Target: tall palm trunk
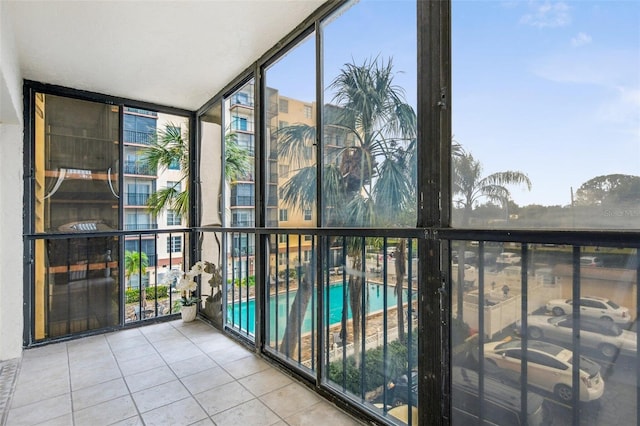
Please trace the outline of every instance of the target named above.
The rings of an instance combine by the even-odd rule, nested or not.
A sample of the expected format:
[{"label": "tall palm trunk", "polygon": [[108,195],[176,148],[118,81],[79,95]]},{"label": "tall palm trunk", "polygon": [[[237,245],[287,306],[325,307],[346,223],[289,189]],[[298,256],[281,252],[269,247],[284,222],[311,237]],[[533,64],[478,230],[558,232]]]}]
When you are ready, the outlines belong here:
[{"label": "tall palm trunk", "polygon": [[[362,296],[362,291],[363,281],[361,275],[351,274],[349,276],[349,301],[352,314],[353,346],[354,344],[354,358],[356,367],[359,367],[360,363],[361,335],[361,324],[363,311]],[[361,270],[361,261],[358,256],[352,263],[353,269],[357,271]]]},{"label": "tall palm trunk", "polygon": [[[404,312],[403,293],[403,283],[406,272],[405,262],[406,256],[405,252],[406,250],[406,240],[403,238],[398,242],[395,255],[396,282],[395,291],[397,298],[397,316],[398,338],[401,342],[405,342],[405,335],[404,320],[405,316]],[[409,327],[412,322],[409,321]]]},{"label": "tall palm trunk", "polygon": [[304,273],[299,281],[299,287],[289,312],[287,323],[281,344],[282,352],[289,357],[295,352],[300,336],[300,332],[304,316],[308,306],[312,293],[313,286],[312,273],[312,263],[308,262],[304,268]]}]

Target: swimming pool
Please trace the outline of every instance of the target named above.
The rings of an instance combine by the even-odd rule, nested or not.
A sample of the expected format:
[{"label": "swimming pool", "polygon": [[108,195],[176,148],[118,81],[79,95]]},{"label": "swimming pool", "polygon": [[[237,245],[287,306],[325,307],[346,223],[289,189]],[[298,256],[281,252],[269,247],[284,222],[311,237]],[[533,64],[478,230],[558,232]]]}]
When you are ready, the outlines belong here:
[{"label": "swimming pool", "polygon": [[[268,333],[272,341],[277,329],[277,339],[279,340],[283,337],[287,322],[290,307],[294,301],[297,291],[289,291],[289,298],[285,293],[270,297],[267,315],[269,320],[269,326]],[[254,333],[255,315],[255,299],[250,299],[228,304],[227,318],[229,322],[252,334]],[[329,324],[340,323],[342,316],[343,298],[346,298],[347,314],[348,319],[352,317],[348,299],[348,293],[343,284],[331,284],[325,296],[329,298],[326,302],[329,306]],[[370,282],[368,286],[368,314],[383,310],[384,306],[384,285]],[[316,318],[311,316],[317,306],[317,300],[312,296],[307,307],[301,329],[302,334],[310,332]],[[387,308],[396,307],[397,299],[394,286],[387,286]],[[407,300],[408,291],[404,290],[403,299]],[[413,290],[412,299],[416,297],[417,292]]]}]

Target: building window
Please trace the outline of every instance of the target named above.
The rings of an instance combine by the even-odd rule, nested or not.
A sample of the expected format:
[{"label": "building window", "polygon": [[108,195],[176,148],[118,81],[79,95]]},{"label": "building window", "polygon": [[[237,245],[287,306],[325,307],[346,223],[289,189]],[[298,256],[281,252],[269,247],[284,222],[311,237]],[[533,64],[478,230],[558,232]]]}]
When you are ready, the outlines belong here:
[{"label": "building window", "polygon": [[279,212],[279,220],[282,221],[287,221],[288,219],[288,210],[286,209],[280,209]]},{"label": "building window", "polygon": [[308,105],[305,105],[304,108],[304,114],[305,118],[310,119],[312,118],[312,107]]},{"label": "building window", "polygon": [[244,227],[253,226],[253,215],[248,212],[234,212],[232,215],[232,226]]},{"label": "building window", "polygon": [[124,126],[124,143],[131,143],[147,145],[151,144],[153,142],[156,132],[156,123],[157,117],[148,117],[128,114],[124,114],[123,122]]},{"label": "building window", "polygon": [[313,239],[312,235],[304,235],[304,241],[312,241],[312,237]]},{"label": "building window", "polygon": [[181,225],[182,221],[181,215],[176,212],[176,211],[172,210],[168,210],[167,213],[167,226],[176,226]]},{"label": "building window", "polygon": [[279,99],[279,112],[288,113],[288,105],[289,107],[288,101],[287,99]]},{"label": "building window", "polygon": [[311,221],[312,219],[312,213],[311,209],[305,209],[304,212],[304,220],[307,221]]},{"label": "building window", "polygon": [[181,182],[177,181],[167,181],[167,188],[171,188],[175,189],[176,192],[181,192]]},{"label": "building window", "polygon": [[287,235],[285,234],[280,234],[278,237],[278,242],[281,243],[286,243],[287,241]]},{"label": "building window", "polygon": [[173,159],[170,163],[168,167],[169,170],[180,170],[180,164],[178,159]]},{"label": "building window", "polygon": [[232,129],[235,130],[247,131],[248,129],[248,125],[247,118],[239,117],[236,116],[232,118]]},{"label": "building window", "polygon": [[182,250],[182,236],[172,236],[167,239],[167,252],[170,253],[180,253]]},{"label": "building window", "polygon": [[240,92],[235,94],[234,101],[235,103],[241,105],[250,105],[248,93]]},{"label": "building window", "polygon": [[289,123],[286,121],[279,121],[279,129],[283,129],[284,128],[289,127]]}]

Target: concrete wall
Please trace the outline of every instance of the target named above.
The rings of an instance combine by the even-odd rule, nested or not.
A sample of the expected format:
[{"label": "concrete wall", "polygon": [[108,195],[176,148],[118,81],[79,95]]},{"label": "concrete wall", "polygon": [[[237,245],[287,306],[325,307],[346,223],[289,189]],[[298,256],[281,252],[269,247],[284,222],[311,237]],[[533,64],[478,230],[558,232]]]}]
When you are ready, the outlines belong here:
[{"label": "concrete wall", "polygon": [[23,193],[22,166],[23,162],[22,97],[22,79],[18,63],[11,22],[7,15],[5,2],[0,0],[0,234],[2,238],[0,244],[0,360],[15,358],[21,356],[22,350],[23,316],[23,248],[22,231]]}]

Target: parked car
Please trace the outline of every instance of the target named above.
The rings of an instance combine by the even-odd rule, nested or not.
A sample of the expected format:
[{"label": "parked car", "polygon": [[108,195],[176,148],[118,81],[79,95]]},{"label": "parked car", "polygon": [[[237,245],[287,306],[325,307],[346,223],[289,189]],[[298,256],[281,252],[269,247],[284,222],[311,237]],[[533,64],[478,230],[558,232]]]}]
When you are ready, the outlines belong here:
[{"label": "parked car", "polygon": [[[480,402],[478,393],[479,385],[478,372],[458,366],[453,366],[451,371],[452,389],[452,405],[455,421],[461,424],[478,424],[479,418],[479,407],[482,402],[484,413],[484,424],[491,425],[522,425],[537,426],[549,424],[548,412],[543,398],[534,392],[527,392],[527,413],[526,420],[521,414],[520,390],[487,376],[484,379],[484,399]],[[391,382],[387,388],[388,401],[392,401],[389,414],[406,422],[409,405],[413,408],[417,406],[417,372],[412,371],[411,392],[407,391],[408,376],[404,375]],[[413,410],[412,415],[413,424],[417,424],[417,414]],[[411,395],[411,404],[409,404],[409,395]]]},{"label": "parked car", "polygon": [[514,253],[510,252],[502,252],[497,256],[496,261],[497,264],[509,265],[513,265],[518,264],[521,262],[521,257]]},{"label": "parked car", "polygon": [[[593,318],[598,318],[616,322],[623,325],[629,325],[632,320],[628,308],[623,307],[608,299],[594,296],[585,296],[580,298],[580,310],[581,316]],[[573,309],[573,299],[554,299],[546,303],[546,310],[557,316],[571,313]]]},{"label": "parked car", "polygon": [[[556,394],[563,402],[571,402],[573,397],[572,378],[572,370],[573,352],[562,347],[546,342],[534,340],[528,340],[527,345],[527,376],[529,385]],[[520,339],[486,343],[484,347],[484,354],[487,364],[491,364],[490,368],[496,370],[496,367],[512,375],[519,374],[521,370],[522,348]],[[600,373],[600,365],[585,357],[580,356],[580,379],[579,400],[585,402],[599,399],[603,394],[605,385]]]},{"label": "parked car", "polygon": [[582,256],[580,259],[580,264],[581,266],[585,266],[602,267],[603,263],[601,259],[597,257],[593,256]]},{"label": "parked car", "polygon": [[543,398],[534,392],[527,392],[527,414],[526,419],[521,414],[521,395],[520,390],[485,375],[484,380],[484,399],[480,402],[478,392],[479,386],[478,373],[472,370],[454,366],[451,371],[452,385],[452,409],[455,423],[474,425],[479,424],[479,409],[482,402],[485,425],[550,425],[549,415]]},{"label": "parked car", "polygon": [[[596,349],[602,353],[606,358],[615,358],[619,352],[626,355],[635,356],[637,351],[637,333],[622,329],[612,321],[588,318],[580,318],[579,325],[581,346]],[[530,315],[527,319],[527,328],[526,333],[530,338],[538,340],[542,339],[555,341],[566,347],[571,347],[572,341],[574,320],[571,315],[552,317],[541,315]],[[525,334],[521,328],[521,321],[516,321],[516,333]]]},{"label": "parked car", "polygon": [[406,424],[409,424],[409,406],[411,409],[411,425],[419,425],[418,416],[418,411],[417,407],[413,406],[404,405],[400,405],[389,409],[388,414],[401,421]]}]

